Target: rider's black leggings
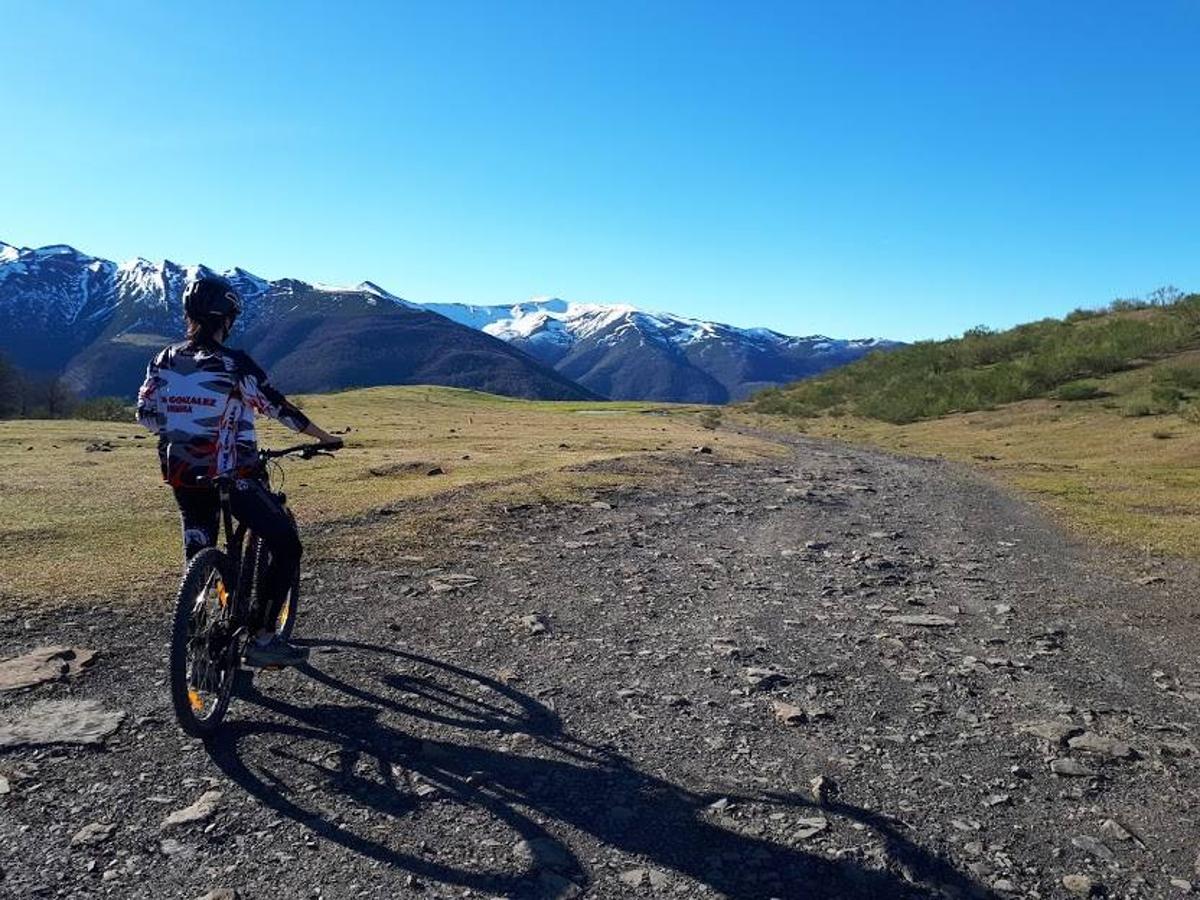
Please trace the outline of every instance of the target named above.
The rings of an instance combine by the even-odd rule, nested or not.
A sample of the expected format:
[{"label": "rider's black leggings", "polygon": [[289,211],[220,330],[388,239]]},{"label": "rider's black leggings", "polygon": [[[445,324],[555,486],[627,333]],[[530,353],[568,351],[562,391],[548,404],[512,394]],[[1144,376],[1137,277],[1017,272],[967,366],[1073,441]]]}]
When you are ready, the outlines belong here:
[{"label": "rider's black leggings", "polygon": [[[266,613],[265,622],[274,622],[282,607],[301,557],[302,548],[296,528],[278,501],[259,481],[239,478],[230,494],[230,505],[234,518],[261,537],[269,553],[259,577]],[[216,544],[220,512],[218,490],[214,487],[175,488],[174,494],[182,516],[184,547],[188,560],[203,548]]]}]

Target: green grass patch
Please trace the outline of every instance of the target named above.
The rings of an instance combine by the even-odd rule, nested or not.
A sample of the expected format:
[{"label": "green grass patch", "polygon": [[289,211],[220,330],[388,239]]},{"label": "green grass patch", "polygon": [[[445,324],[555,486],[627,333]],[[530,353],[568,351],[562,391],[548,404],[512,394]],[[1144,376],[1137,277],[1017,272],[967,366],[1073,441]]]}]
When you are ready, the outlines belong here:
[{"label": "green grass patch", "polygon": [[1104,395],[1099,386],[1095,381],[1082,380],[1068,383],[1061,386],[1056,390],[1054,395],[1057,399],[1070,402],[1074,402],[1095,399]]}]

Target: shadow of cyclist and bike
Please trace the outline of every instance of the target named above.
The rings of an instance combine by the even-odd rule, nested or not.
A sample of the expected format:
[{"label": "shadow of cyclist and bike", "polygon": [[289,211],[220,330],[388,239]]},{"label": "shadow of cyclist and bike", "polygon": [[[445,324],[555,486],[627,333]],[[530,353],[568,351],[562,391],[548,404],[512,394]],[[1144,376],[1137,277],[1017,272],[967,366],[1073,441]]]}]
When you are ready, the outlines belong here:
[{"label": "shadow of cyclist and bike", "polygon": [[[584,864],[551,828],[577,831],[663,871],[689,876],[728,898],[886,898],[943,896],[990,897],[989,891],[904,836],[898,822],[848,804],[825,805],[818,814],[851,820],[874,831],[908,878],[849,859],[829,860],[722,822],[708,807],[723,796],[735,805],[755,804],[802,812],[813,803],[800,795],[781,793],[738,796],[727,791],[696,791],[643,771],[620,754],[570,736],[552,708],[502,682],[458,666],[390,648],[348,641],[321,641],[312,645],[335,652],[317,659],[355,658],[374,661],[372,666],[352,666],[354,675],[334,674],[331,666],[311,663],[297,669],[320,693],[333,695],[337,703],[300,704],[247,687],[242,696],[272,716],[230,721],[207,746],[213,761],[233,781],[272,810],[345,849],[420,880],[514,898],[553,896],[573,883],[586,887],[592,878]],[[473,853],[432,853],[418,841],[389,840],[430,802],[457,804],[454,815],[476,821],[482,813],[507,829],[510,842],[525,840],[524,867],[468,863]],[[462,741],[418,737],[401,728],[405,722],[455,730]],[[470,743],[472,736],[489,741],[485,747]]]}]

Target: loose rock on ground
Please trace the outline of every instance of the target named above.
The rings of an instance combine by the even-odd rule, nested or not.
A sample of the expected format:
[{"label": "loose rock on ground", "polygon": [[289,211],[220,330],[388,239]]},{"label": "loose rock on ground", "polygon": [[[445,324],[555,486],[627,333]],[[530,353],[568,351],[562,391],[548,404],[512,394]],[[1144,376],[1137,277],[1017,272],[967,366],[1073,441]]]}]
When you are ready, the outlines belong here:
[{"label": "loose rock on ground", "polygon": [[[378,521],[453,511],[455,521],[427,541],[343,564],[313,557],[305,572],[297,637],[312,649],[306,668],[247,678],[218,737],[203,745],[176,730],[164,688],[169,585],[129,606],[63,597],[61,608],[41,612],[0,605],[0,658],[19,657],[32,647],[91,647],[101,654],[82,679],[65,672],[0,696],[0,895],[135,898],[245,897],[488,898],[667,896],[685,898],[1179,897],[1198,872],[1200,792],[1200,648],[1194,624],[1197,571],[1181,562],[1154,560],[1164,582],[1137,584],[1150,563],[1071,538],[1029,506],[958,468],[795,438],[785,457],[737,464],[721,454],[687,454],[653,481],[600,492],[578,504],[524,504],[458,513],[455,497],[387,504]],[[378,523],[373,517],[330,527],[351,539]]]}]

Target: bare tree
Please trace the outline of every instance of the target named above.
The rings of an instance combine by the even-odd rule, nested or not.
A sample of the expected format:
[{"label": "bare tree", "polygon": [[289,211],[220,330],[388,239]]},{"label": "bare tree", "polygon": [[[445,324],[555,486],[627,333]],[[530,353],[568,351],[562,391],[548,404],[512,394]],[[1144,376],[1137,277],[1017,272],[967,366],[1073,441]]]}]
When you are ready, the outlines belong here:
[{"label": "bare tree", "polygon": [[1185,296],[1184,292],[1172,285],[1165,285],[1157,288],[1147,294],[1147,298],[1153,305],[1164,306],[1175,304]]},{"label": "bare tree", "polygon": [[51,377],[45,384],[44,395],[47,414],[48,418],[60,418],[68,415],[73,401],[72,394],[62,379],[58,377]]},{"label": "bare tree", "polygon": [[22,381],[15,367],[0,355],[0,418],[9,418],[20,413],[23,405],[22,394],[23,390]]}]

